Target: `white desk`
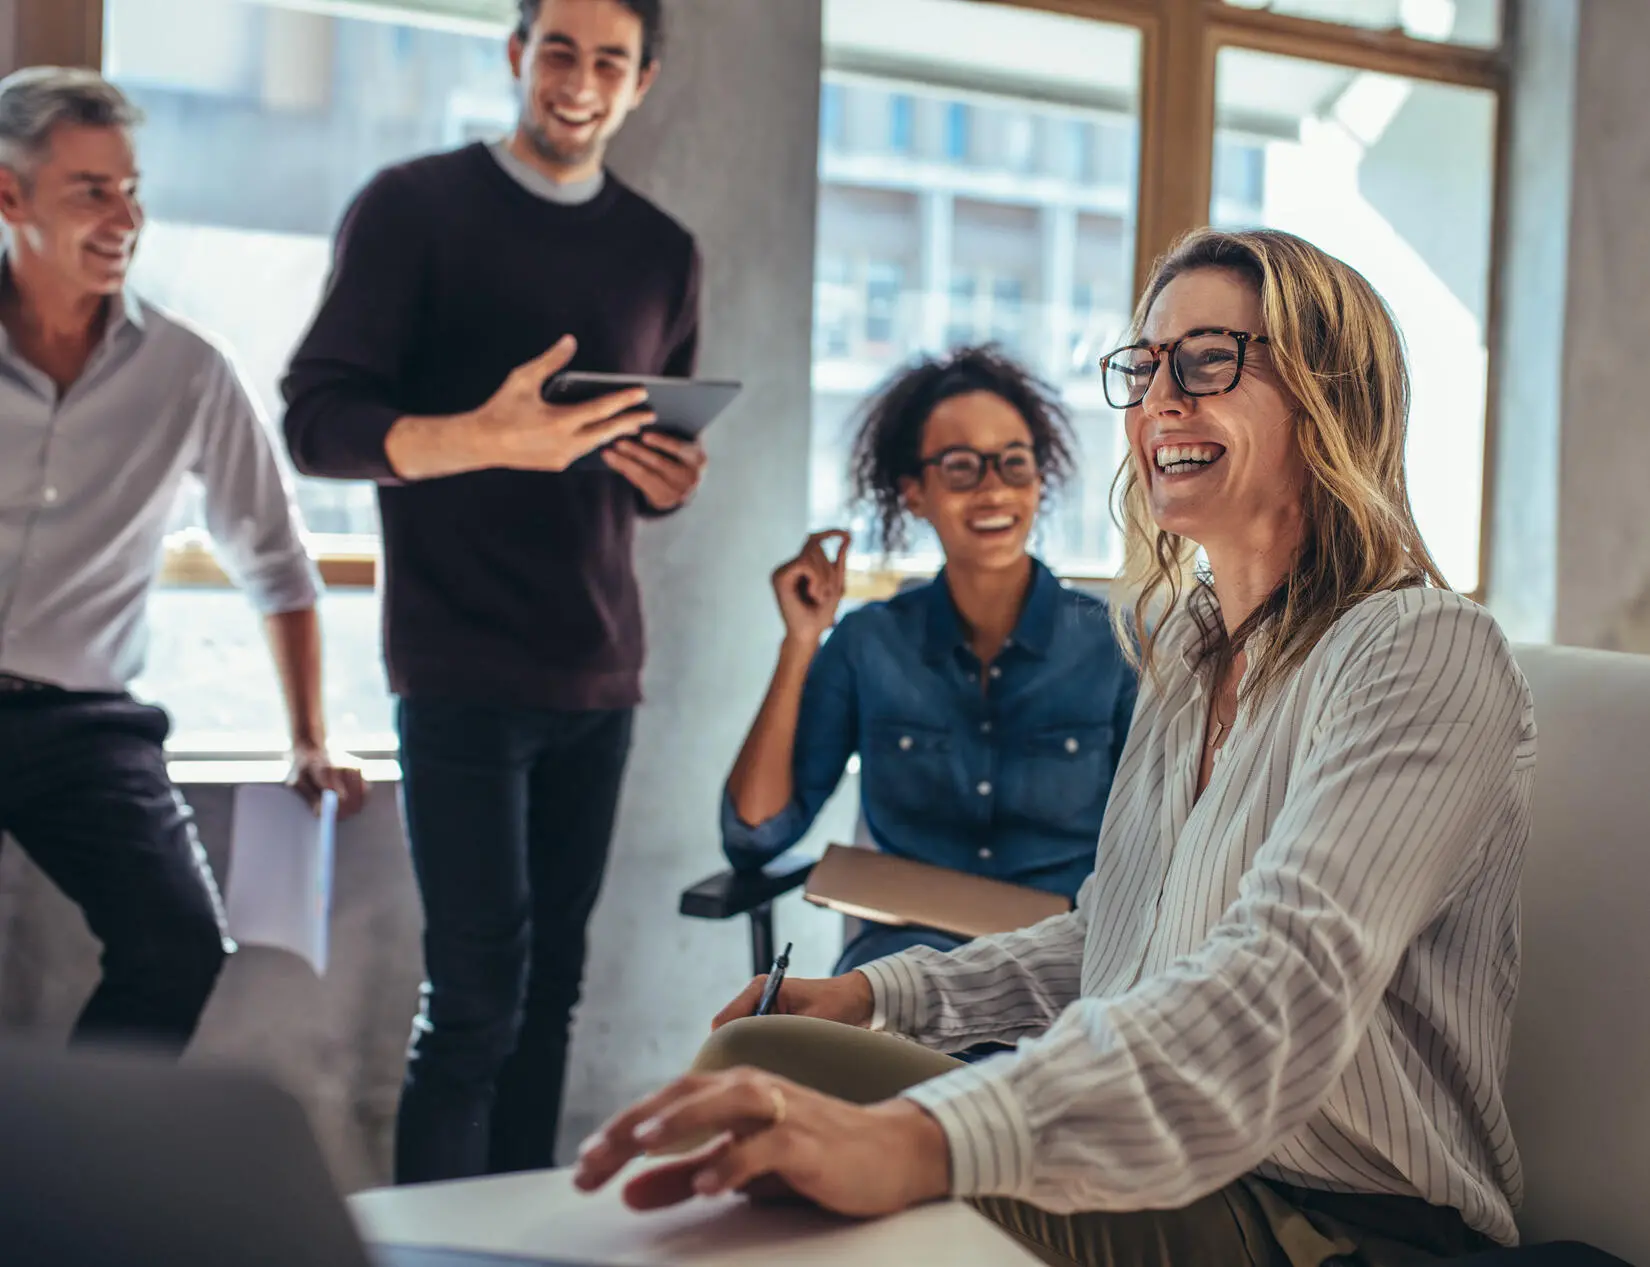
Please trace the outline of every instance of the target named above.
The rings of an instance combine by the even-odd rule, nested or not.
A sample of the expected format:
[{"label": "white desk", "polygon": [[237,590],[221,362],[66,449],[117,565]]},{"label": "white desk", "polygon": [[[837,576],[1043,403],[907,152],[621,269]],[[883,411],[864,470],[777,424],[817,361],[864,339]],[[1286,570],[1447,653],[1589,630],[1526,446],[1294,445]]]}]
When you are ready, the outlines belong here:
[{"label": "white desk", "polygon": [[1005,1233],[963,1204],[948,1203],[922,1207],[882,1221],[856,1223],[808,1209],[753,1206],[737,1197],[695,1202],[642,1216],[623,1207],[613,1186],[591,1197],[575,1191],[565,1170],[365,1192],[351,1198],[352,1211],[368,1240],[567,1258],[628,1267],[763,1267],[782,1262],[788,1267],[877,1267],[881,1264],[945,1263],[948,1267],[1026,1267],[1038,1261]]}]

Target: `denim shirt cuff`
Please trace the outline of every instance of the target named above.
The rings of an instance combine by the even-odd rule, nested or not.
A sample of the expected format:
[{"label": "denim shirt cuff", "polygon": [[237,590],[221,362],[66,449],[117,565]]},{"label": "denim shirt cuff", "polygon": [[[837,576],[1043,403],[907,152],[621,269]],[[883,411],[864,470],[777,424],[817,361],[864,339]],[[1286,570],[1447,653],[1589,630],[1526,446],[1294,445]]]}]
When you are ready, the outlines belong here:
[{"label": "denim shirt cuff", "polygon": [[780,813],[760,824],[751,827],[740,820],[728,791],[724,789],[721,810],[721,827],[724,853],[735,869],[753,869],[764,864],[794,845],[803,833],[802,814],[794,802],[786,806]]}]

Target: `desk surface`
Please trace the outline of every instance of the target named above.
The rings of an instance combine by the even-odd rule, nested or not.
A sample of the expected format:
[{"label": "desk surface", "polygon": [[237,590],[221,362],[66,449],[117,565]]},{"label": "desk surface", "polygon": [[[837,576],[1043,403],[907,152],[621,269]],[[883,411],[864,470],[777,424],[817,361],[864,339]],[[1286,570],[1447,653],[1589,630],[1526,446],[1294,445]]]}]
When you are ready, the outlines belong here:
[{"label": "desk surface", "polygon": [[943,1263],[950,1267],[1026,1267],[1038,1260],[972,1209],[957,1203],[935,1204],[877,1222],[851,1222],[808,1209],[753,1206],[737,1197],[695,1202],[670,1210],[641,1215],[622,1207],[614,1187],[589,1197],[573,1190],[567,1171],[552,1171],[366,1192],[351,1198],[352,1211],[368,1240],[531,1255],[540,1254],[628,1267],[753,1267],[782,1262],[788,1267],[873,1267],[878,1264]]}]

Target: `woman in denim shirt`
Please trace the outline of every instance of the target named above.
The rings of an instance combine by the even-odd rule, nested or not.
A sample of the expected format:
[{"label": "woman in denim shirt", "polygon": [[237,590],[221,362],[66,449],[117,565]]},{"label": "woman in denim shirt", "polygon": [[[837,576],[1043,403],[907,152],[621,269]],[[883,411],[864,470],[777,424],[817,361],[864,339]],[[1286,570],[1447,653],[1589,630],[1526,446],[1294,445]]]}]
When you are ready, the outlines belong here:
[{"label": "woman in denim shirt", "polygon": [[[944,550],[945,566],[936,581],[853,611],[825,640],[843,594],[849,534],[819,532],[772,577],[786,631],[769,691],[729,777],[722,816],[724,851],[735,868],[757,868],[801,839],[837,786],[850,756],[860,753],[862,814],[877,848],[892,854],[1074,897],[1091,869],[1105,804],[1135,703],[1135,679],[1114,639],[1104,603],[1063,586],[1026,548],[1043,499],[1070,475],[1074,444],[1066,411],[1048,387],[993,349],[975,347],[897,373],[869,403],[854,448],[855,495],[875,506],[883,547],[900,548],[907,516],[929,523]],[[868,924],[844,950],[837,973],[916,944],[952,949],[960,941],[937,931]]]}]

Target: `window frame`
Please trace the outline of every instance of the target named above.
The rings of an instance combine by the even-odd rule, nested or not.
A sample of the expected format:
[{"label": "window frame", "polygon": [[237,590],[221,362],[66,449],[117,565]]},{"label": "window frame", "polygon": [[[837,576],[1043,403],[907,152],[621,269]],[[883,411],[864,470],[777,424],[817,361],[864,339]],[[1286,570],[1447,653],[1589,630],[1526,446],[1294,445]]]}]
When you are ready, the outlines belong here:
[{"label": "window frame", "polygon": [[[1490,582],[1490,531],[1494,516],[1503,307],[1502,262],[1506,242],[1510,63],[1519,6],[1503,0],[1500,44],[1491,49],[1431,42],[1401,31],[1362,28],[1227,4],[1222,0],[985,0],[1005,7],[1033,9],[1135,27],[1140,33],[1141,78],[1133,293],[1140,294],[1154,261],[1180,233],[1207,222],[1212,191],[1217,57],[1224,48],[1238,48],[1490,91],[1497,101],[1486,340],[1488,351],[1479,582],[1469,596],[1482,600]],[[12,0],[16,18],[15,56],[18,65],[46,62],[102,67],[103,0]],[[310,539],[324,580],[338,588],[372,587],[378,580],[378,552],[372,541],[316,534]],[[226,585],[227,579],[198,541],[168,541],[161,582],[176,585]],[[893,590],[907,573],[897,568],[875,568],[856,576],[851,590],[867,598]],[[411,12],[448,10],[473,21],[478,5],[461,0],[400,0]],[[1070,576],[1075,583],[1105,584],[1108,577]]]}]

